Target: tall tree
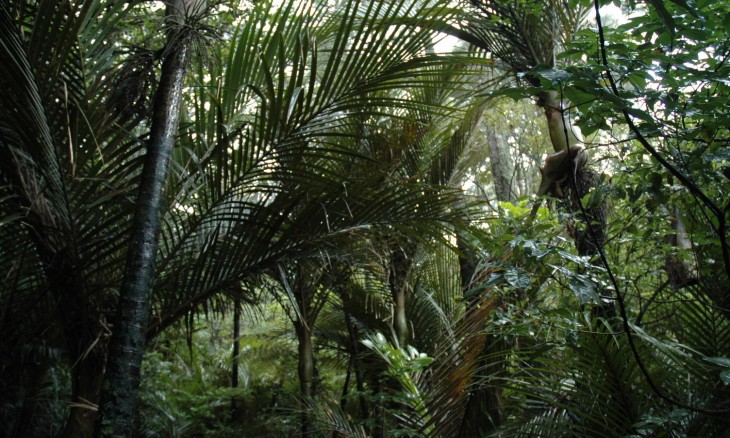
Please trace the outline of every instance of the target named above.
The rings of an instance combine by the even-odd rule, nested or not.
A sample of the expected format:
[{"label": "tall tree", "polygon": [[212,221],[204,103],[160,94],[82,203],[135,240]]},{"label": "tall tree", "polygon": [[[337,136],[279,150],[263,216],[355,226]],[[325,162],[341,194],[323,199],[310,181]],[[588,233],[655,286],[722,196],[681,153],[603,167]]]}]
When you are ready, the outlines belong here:
[{"label": "tall tree", "polygon": [[136,203],[132,232],[110,345],[100,411],[100,435],[105,436],[131,436],[135,417],[135,408],[140,378],[140,369],[144,353],[150,314],[151,288],[153,283],[164,201],[163,191],[181,116],[184,80],[190,55],[194,26],[205,8],[204,0],[175,0],[167,7],[168,34],[161,74],[153,105],[151,127]]}]

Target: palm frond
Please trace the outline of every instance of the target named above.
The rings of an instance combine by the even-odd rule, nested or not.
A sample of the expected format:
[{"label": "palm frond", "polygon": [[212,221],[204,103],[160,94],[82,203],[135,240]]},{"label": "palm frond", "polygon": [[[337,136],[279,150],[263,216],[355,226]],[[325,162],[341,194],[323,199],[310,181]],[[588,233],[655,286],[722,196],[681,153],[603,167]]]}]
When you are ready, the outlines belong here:
[{"label": "palm frond", "polygon": [[[172,192],[172,208],[166,216],[161,245],[160,274],[157,291],[162,299],[159,308],[164,320],[209,298],[223,287],[255,271],[268,268],[279,259],[335,246],[337,242],[375,227],[391,227],[409,235],[440,235],[441,224],[457,218],[460,213],[453,208],[460,194],[416,181],[387,181],[387,171],[358,147],[363,140],[355,135],[365,126],[398,116],[398,109],[441,112],[443,108],[415,98],[403,91],[384,91],[378,87],[384,77],[389,81],[389,90],[406,90],[409,78],[424,78],[425,86],[444,85],[416,60],[432,61],[423,55],[435,32],[427,28],[407,32],[399,26],[395,35],[372,34],[376,22],[380,26],[392,16],[413,12],[415,7],[406,1],[385,5],[369,1],[358,8],[346,4],[332,16],[315,2],[304,10],[284,7],[275,14],[262,6],[237,31],[225,72],[198,78],[200,85],[191,131],[183,138],[185,167],[179,167]],[[274,31],[264,33],[261,28],[269,22]]]},{"label": "palm frond", "polygon": [[478,0],[462,1],[461,13],[458,23],[444,22],[439,23],[443,32],[461,39],[482,50],[489,52],[495,59],[500,61],[502,70],[516,74],[525,73],[538,66],[554,67],[556,54],[572,40],[576,32],[586,23],[590,9],[583,5],[576,6],[561,0],[550,0],[534,2]]}]

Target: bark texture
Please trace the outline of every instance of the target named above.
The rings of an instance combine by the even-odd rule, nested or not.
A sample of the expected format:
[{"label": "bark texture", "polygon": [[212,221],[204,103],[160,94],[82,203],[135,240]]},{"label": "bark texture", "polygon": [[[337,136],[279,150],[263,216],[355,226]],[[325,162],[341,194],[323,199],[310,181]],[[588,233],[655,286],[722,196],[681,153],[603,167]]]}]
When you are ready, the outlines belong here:
[{"label": "bark texture", "polygon": [[[680,255],[669,255],[665,262],[665,267],[668,277],[669,283],[674,290],[697,284],[699,280],[695,264],[681,257]],[[674,207],[670,220],[673,233],[666,237],[666,242],[680,250],[692,250],[692,243],[687,232],[678,207]]]},{"label": "bark texture", "polygon": [[[150,136],[137,198],[132,232],[109,351],[109,356],[103,388],[100,425],[98,431],[101,436],[132,436],[142,361],[145,348],[146,333],[149,322],[150,306],[150,291],[153,283],[155,262],[161,225],[161,216],[164,206],[163,189],[178,128],[183,97],[182,93],[189,54],[189,40],[182,33],[186,30],[174,29],[169,33],[167,55],[163,63],[159,86],[154,101]],[[174,8],[168,8],[168,15],[173,14],[179,20]],[[176,7],[189,3],[177,1]]]},{"label": "bark texture", "polygon": [[[577,223],[570,221],[568,225],[569,234],[573,237],[578,253],[582,256],[592,257],[592,263],[596,265],[603,264],[598,254],[606,242],[607,216],[607,206],[605,197],[590,206],[581,209],[581,200],[593,190],[597,188],[600,180],[599,174],[587,166],[576,171],[574,182],[569,179],[563,183],[564,189],[570,193],[569,202],[569,210],[576,214],[579,219]],[[605,289],[600,292],[602,299],[594,309],[594,315],[611,318],[617,316],[611,289]]]},{"label": "bark texture", "polygon": [[[235,389],[239,387],[239,366],[240,344],[240,320],[241,306],[240,299],[237,298],[234,303],[233,345],[232,358],[231,381],[231,387]],[[235,421],[239,415],[236,396],[234,395],[231,401],[231,420]]]},{"label": "bark texture", "polygon": [[[298,340],[298,374],[300,385],[301,395],[306,399],[310,398],[314,396],[314,359],[311,327],[302,321],[298,320],[294,323]],[[301,436],[310,436],[312,433],[311,421],[304,405],[301,417]]]},{"label": "bark texture", "polygon": [[492,173],[497,200],[502,201],[512,201],[511,181],[512,169],[511,163],[508,158],[502,140],[495,129],[489,128],[486,131],[486,137],[489,153],[490,165]]},{"label": "bark texture", "polygon": [[[586,217],[582,218],[582,224],[577,225],[574,230],[570,230],[573,237],[579,254],[583,256],[596,256],[606,241],[606,218],[607,208],[605,199],[595,205],[585,208]],[[567,181],[563,183],[564,189],[570,191],[571,195],[570,200],[570,207],[571,211],[581,214],[580,204],[581,199],[598,186],[599,182],[599,175],[592,169],[587,167],[578,170],[575,176],[575,188],[572,181]]]}]

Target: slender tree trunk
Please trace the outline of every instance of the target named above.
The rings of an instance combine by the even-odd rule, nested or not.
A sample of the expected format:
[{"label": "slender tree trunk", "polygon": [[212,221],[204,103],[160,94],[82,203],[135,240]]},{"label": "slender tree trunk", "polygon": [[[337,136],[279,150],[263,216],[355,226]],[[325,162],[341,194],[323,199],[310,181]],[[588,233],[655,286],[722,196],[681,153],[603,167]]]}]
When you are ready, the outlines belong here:
[{"label": "slender tree trunk", "polygon": [[347,404],[347,397],[349,393],[349,389],[355,362],[355,358],[351,353],[348,363],[345,380],[342,389],[340,399],[340,409],[344,412],[346,408]]},{"label": "slender tree trunk", "polygon": [[409,336],[408,323],[406,313],[406,292],[403,287],[395,292],[394,301],[394,329],[400,345],[403,346],[408,342],[408,334]]},{"label": "slender tree trunk", "polygon": [[347,397],[349,393],[349,389],[352,376],[353,373],[357,374],[357,351],[356,338],[354,335],[354,329],[347,310],[343,309],[345,321],[348,332],[348,337],[350,344],[348,349],[349,351],[349,356],[348,367],[345,381],[343,385],[340,402],[340,407],[344,413],[347,403]]},{"label": "slender tree trunk", "polygon": [[[665,267],[670,285],[675,290],[698,283],[697,267],[683,259],[678,255],[669,255],[665,262]],[[681,250],[689,250],[693,247],[688,235],[678,207],[674,207],[670,220],[673,233],[665,238],[667,243]]]},{"label": "slender tree trunk", "polygon": [[486,137],[489,153],[490,164],[495,190],[496,198],[501,201],[512,201],[511,190],[511,164],[509,160],[505,159],[505,149],[496,130],[490,127],[486,131]]},{"label": "slender tree trunk", "polygon": [[74,365],[71,371],[72,387],[72,398],[75,404],[70,410],[70,414],[64,432],[64,437],[70,438],[93,437],[97,414],[96,404],[99,400],[102,384],[105,358],[102,352],[92,350],[87,356]]},{"label": "slender tree trunk", "polygon": [[[348,336],[350,344],[350,353],[355,374],[356,386],[359,396],[359,407],[362,420],[367,420],[369,417],[369,406],[368,401],[365,395],[364,375],[359,359],[360,352],[359,343],[359,337],[357,328],[353,322],[351,317],[347,310],[344,310],[345,321],[348,332]],[[343,303],[348,295],[343,292]]]},{"label": "slender tree trunk", "polygon": [[[163,63],[159,86],[154,101],[151,129],[136,205],[132,232],[110,346],[106,375],[104,379],[99,434],[103,436],[132,436],[140,375],[150,311],[150,292],[154,277],[154,269],[159,237],[161,216],[164,206],[163,189],[178,128],[183,97],[182,93],[189,54],[189,40],[177,29],[173,29],[168,35],[168,54]],[[172,8],[168,8],[168,17],[175,21],[186,20],[179,12],[187,9],[188,2],[177,0]]]},{"label": "slender tree trunk", "polygon": [[393,319],[392,326],[398,342],[402,347],[408,342],[409,332],[406,308],[408,287],[407,278],[415,251],[415,245],[409,242],[401,241],[391,246],[390,253],[390,262],[389,285],[393,301]]},{"label": "slender tree trunk", "polygon": [[[231,387],[235,389],[239,387],[239,381],[238,376],[239,372],[240,336],[240,299],[237,298],[234,303],[234,316],[233,339],[232,366],[231,375]],[[234,394],[231,400],[231,421],[236,421],[238,414],[238,409],[236,395]]]},{"label": "slender tree trunk", "polygon": [[[311,398],[314,394],[314,360],[311,328],[301,320],[296,320],[295,325],[296,332],[298,339],[298,373],[300,384],[301,393],[304,398]],[[312,432],[309,415],[307,413],[303,408],[301,418],[301,436],[309,436]]]}]

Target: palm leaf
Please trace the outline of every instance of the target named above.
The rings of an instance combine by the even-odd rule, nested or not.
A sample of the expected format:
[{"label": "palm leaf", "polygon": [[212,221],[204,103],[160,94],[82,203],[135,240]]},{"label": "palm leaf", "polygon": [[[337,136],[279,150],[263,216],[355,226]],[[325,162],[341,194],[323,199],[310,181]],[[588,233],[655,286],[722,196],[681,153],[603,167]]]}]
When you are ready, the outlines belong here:
[{"label": "palm leaf", "polygon": [[[387,40],[371,35],[371,27],[393,15],[409,12],[413,6],[405,2],[387,6],[369,2],[361,8],[346,5],[329,17],[316,4],[303,11],[286,7],[273,14],[263,6],[254,9],[252,17],[238,28],[224,74],[210,74],[210,86],[202,76],[194,120],[189,126],[202,132],[190,131],[183,140],[188,168],[180,167],[172,190],[173,207],[166,217],[161,245],[160,276],[157,289],[162,320],[167,322],[248,274],[270,267],[278,259],[317,250],[323,246],[336,247],[336,242],[373,227],[392,226],[408,234],[440,233],[439,221],[450,221],[460,214],[443,208],[455,205],[457,194],[417,182],[385,182],[383,171],[357,148],[361,140],[354,136],[363,122],[370,124],[393,115],[392,108],[443,111],[430,103],[401,97],[399,92],[383,92],[379,87],[382,78],[388,78],[390,90],[407,84],[405,75],[396,80],[392,74],[409,72],[432,86],[443,84],[416,62],[435,32],[426,28],[413,33],[402,30]],[[354,174],[352,169],[366,164],[367,174]],[[265,23],[270,23],[273,32],[261,32]]]}]

